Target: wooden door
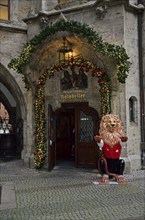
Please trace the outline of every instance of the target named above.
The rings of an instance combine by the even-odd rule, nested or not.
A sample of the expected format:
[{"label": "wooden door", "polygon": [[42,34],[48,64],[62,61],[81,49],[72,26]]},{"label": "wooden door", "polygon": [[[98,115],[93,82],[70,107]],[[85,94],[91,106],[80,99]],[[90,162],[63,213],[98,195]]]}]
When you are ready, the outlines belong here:
[{"label": "wooden door", "polygon": [[48,105],[48,171],[50,171],[54,168],[55,164],[55,120],[53,112],[51,105]]},{"label": "wooden door", "polygon": [[95,143],[94,142],[94,137],[97,133],[98,135],[99,125],[99,119],[97,111],[96,112],[93,108],[85,106],[82,108],[78,106],[77,105],[76,112],[76,117],[75,130],[76,128],[75,137],[76,141],[75,146],[75,157],[76,155],[75,161],[76,167],[92,168],[96,168],[97,152],[97,148]]}]

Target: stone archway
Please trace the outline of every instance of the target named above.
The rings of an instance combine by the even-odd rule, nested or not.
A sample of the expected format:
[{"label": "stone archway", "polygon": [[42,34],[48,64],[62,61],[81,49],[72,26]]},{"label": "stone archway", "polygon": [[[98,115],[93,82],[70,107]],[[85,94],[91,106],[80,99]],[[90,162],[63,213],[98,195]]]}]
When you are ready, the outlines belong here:
[{"label": "stone archway", "polygon": [[55,65],[46,70],[43,74],[39,77],[38,82],[36,89],[34,106],[35,122],[35,133],[34,131],[35,137],[35,154],[34,161],[36,168],[40,168],[44,163],[45,158],[46,154],[46,148],[45,144],[46,140],[45,121],[45,85],[47,78],[52,78],[55,74],[59,74],[59,71],[65,69],[69,66],[73,66],[72,65],[84,68],[88,75],[92,77],[96,77],[98,78],[98,82],[100,86],[101,104],[101,114],[104,115],[108,113],[110,113],[110,100],[111,84],[110,80],[108,76],[101,68],[97,67],[92,63],[89,61],[80,60],[80,59],[75,60],[71,59],[66,63],[59,64],[58,66]]},{"label": "stone archway", "polygon": [[[25,138],[23,138],[24,132],[24,125],[23,121],[25,120],[26,114],[26,103],[24,99],[24,97],[20,88],[15,79],[7,69],[1,63],[0,66],[0,75],[1,89],[0,94],[1,92],[0,100],[5,106],[9,114],[9,123],[12,125],[12,130],[11,130],[8,138],[12,141],[10,135],[14,137],[15,135],[18,143],[14,143],[16,146],[16,156],[21,156],[22,150],[23,150],[24,142]],[[7,121],[8,119],[6,119],[6,123]]]},{"label": "stone archway", "polygon": [[0,82],[4,84],[9,91],[13,96],[13,97],[18,105],[17,111],[18,117],[23,117],[21,118],[25,119],[26,111],[26,103],[23,95],[18,84],[14,78],[6,68],[7,67],[4,67],[1,63],[0,66]]}]

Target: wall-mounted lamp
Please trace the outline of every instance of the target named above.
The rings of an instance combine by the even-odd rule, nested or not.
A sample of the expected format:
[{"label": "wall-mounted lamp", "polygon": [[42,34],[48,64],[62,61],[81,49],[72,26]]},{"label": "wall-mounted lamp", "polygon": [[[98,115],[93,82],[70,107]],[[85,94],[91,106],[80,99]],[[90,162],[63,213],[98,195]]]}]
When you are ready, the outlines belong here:
[{"label": "wall-mounted lamp", "polygon": [[72,56],[73,58],[73,52],[72,45],[64,35],[62,45],[58,50],[59,54],[59,62],[63,62],[68,61]]}]

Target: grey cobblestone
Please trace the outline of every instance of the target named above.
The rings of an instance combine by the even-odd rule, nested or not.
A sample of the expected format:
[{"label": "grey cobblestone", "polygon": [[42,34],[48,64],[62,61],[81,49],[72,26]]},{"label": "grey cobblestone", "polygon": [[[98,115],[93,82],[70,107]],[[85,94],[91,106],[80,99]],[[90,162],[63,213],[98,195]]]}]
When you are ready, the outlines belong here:
[{"label": "grey cobblestone", "polygon": [[54,169],[51,173],[44,169],[42,170],[29,169],[24,167],[22,161],[16,161],[14,162],[0,163],[0,178],[1,182],[13,182],[16,200],[16,208],[10,208],[2,209],[0,213],[0,219],[5,220],[124,220],[141,220],[145,219],[145,171],[141,170],[125,176],[128,178],[128,184],[124,185],[96,185],[92,183],[99,180],[99,175],[97,174],[97,170],[85,169]]}]

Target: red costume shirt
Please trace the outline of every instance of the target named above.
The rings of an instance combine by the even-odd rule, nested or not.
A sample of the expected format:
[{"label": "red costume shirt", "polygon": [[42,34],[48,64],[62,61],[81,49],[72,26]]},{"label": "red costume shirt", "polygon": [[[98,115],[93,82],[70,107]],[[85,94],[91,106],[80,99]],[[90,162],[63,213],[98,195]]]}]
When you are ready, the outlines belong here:
[{"label": "red costume shirt", "polygon": [[113,146],[112,147],[105,143],[104,144],[102,148],[102,152],[103,150],[104,157],[111,159],[115,159],[120,158],[121,152],[121,147],[120,143],[118,143]]}]

